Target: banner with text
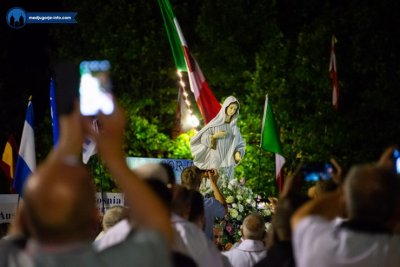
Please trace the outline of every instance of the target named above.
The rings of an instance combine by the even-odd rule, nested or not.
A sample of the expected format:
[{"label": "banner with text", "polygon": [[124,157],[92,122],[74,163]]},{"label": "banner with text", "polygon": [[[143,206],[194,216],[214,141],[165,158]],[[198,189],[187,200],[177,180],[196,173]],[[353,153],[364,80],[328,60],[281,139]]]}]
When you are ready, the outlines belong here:
[{"label": "banner with text", "polygon": [[[0,223],[10,223],[15,215],[18,204],[18,194],[0,194]],[[124,197],[124,193],[98,192],[96,194],[96,202],[98,210],[103,213],[112,206],[121,205],[123,206],[125,204]]]},{"label": "banner with text", "polygon": [[130,168],[134,169],[146,163],[162,163],[162,162],[166,163],[170,165],[174,171],[174,172],[176,179],[176,183],[180,183],[181,179],[180,178],[182,170],[185,168],[193,165],[193,161],[191,160],[181,159],[177,159],[155,158],[151,158],[131,157],[127,157],[127,162]]},{"label": "banner with text", "polygon": [[0,223],[10,223],[14,217],[15,215],[18,203],[18,194],[0,194]]}]

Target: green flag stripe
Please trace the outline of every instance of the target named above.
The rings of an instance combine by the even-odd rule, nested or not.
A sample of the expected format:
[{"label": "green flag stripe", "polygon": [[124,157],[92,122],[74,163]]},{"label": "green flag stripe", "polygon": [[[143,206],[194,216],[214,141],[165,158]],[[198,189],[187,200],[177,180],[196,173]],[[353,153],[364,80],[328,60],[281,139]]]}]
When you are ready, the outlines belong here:
[{"label": "green flag stripe", "polygon": [[266,97],[266,101],[264,111],[263,126],[261,140],[261,148],[267,151],[269,151],[277,154],[282,155],[282,149],[279,137],[279,133],[278,128],[276,123],[271,105],[269,105],[268,100]]},{"label": "green flag stripe", "polygon": [[175,64],[178,70],[183,71],[187,71],[187,68],[183,52],[183,48],[174,21],[175,17],[171,6],[168,0],[157,0],[160,7],[165,27],[171,48]]}]

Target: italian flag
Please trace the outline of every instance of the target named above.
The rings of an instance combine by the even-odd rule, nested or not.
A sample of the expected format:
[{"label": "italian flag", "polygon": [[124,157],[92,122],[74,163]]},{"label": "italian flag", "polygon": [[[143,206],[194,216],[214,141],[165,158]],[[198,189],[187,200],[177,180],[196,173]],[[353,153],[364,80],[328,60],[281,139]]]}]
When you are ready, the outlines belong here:
[{"label": "italian flag", "polygon": [[191,54],[178,22],[174,14],[171,6],[168,0],[158,0],[167,34],[170,44],[176,66],[178,70],[188,72],[190,87],[194,95],[198,107],[202,115],[204,123],[206,124],[214,118],[220,110],[221,106],[210,89],[200,68],[197,62]]},{"label": "italian flag", "polygon": [[283,188],[284,183],[284,179],[283,166],[285,162],[285,158],[283,157],[282,148],[279,136],[279,131],[275,120],[273,111],[271,105],[268,104],[268,96],[266,96],[263,119],[262,123],[261,142],[261,148],[265,150],[270,152],[275,153],[276,171],[276,179],[279,192],[281,192]]}]

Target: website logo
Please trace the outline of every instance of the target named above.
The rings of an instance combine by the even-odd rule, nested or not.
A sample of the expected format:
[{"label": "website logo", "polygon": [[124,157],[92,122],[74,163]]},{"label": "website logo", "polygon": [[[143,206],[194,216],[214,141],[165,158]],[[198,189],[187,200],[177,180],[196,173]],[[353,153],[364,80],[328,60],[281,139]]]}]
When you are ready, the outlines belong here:
[{"label": "website logo", "polygon": [[7,12],[6,19],[7,23],[11,28],[16,29],[20,29],[27,24],[68,24],[77,23],[75,18],[77,14],[76,12],[27,12],[23,9],[19,7],[13,7]]},{"label": "website logo", "polygon": [[13,7],[15,8],[11,8],[7,13],[6,18],[7,22],[10,27],[15,29],[19,29],[25,26],[27,18],[25,10],[22,10],[24,9],[17,7]]}]

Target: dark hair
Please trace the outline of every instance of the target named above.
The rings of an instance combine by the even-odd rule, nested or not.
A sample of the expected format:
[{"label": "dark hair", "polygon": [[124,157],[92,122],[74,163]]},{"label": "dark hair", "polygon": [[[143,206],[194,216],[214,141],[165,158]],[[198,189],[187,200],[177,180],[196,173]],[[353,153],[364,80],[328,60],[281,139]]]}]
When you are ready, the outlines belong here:
[{"label": "dark hair", "polygon": [[176,179],[175,174],[173,170],[173,167],[169,164],[165,162],[161,162],[160,165],[166,170],[168,178],[168,184],[172,185],[176,183]]},{"label": "dark hair", "polygon": [[191,201],[191,195],[190,190],[180,185],[176,184],[172,186],[171,190],[172,198],[171,207],[172,211],[182,217],[186,215],[184,214],[189,211],[190,213]]},{"label": "dark hair", "polygon": [[170,211],[171,208],[172,196],[171,192],[167,186],[161,181],[157,178],[151,178],[153,177],[144,180],[145,182],[162,201]]},{"label": "dark hair", "polygon": [[203,195],[199,192],[195,190],[189,190],[191,202],[191,209],[189,215],[189,221],[193,222],[197,221],[200,217],[204,216],[204,202]]}]

